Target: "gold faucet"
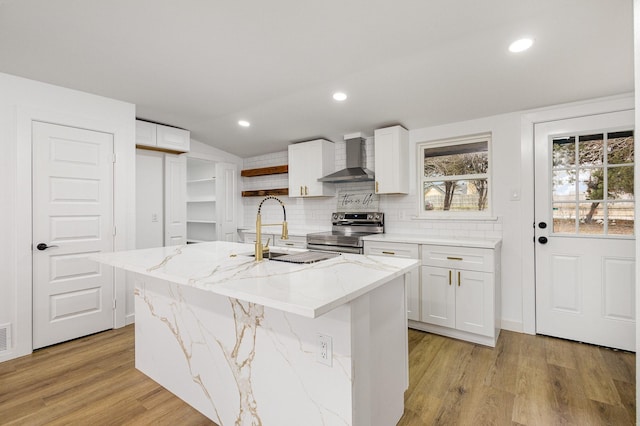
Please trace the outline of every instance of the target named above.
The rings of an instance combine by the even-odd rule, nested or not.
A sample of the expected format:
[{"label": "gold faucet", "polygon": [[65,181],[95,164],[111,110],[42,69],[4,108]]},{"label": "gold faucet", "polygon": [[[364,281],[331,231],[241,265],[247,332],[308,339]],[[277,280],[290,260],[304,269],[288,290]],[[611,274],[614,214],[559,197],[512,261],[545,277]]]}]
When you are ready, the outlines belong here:
[{"label": "gold faucet", "polygon": [[[261,238],[261,228],[264,226],[282,226],[282,233],[281,238],[284,240],[288,239],[288,228],[286,218],[286,212],[284,204],[281,200],[273,196],[266,196],[260,203],[258,209],[256,220],[256,231],[255,254],[255,261],[258,262],[263,260],[263,254],[269,252],[269,240],[268,238],[267,243],[263,248]],[[269,199],[273,199],[279,202],[283,209],[283,216],[284,214],[283,222],[272,224],[261,224],[261,208],[263,203]]]}]

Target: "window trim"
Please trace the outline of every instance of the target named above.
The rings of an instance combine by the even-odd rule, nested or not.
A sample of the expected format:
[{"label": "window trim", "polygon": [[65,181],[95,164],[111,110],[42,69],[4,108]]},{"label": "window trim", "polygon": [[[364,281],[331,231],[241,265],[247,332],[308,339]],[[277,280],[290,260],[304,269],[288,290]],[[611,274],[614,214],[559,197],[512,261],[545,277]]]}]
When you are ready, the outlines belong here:
[{"label": "window trim", "polygon": [[[482,133],[450,138],[419,142],[416,145],[417,166],[418,212],[416,219],[457,220],[482,220],[484,221],[497,219],[493,216],[493,196],[494,190],[492,175],[493,171],[492,132]],[[474,177],[486,176],[488,184],[487,208],[483,211],[425,211],[423,207],[424,205],[424,181],[434,181],[453,180],[458,177],[462,180],[469,180]],[[477,174],[448,176],[444,179],[428,178],[424,178],[424,149],[468,144],[475,142],[487,142],[488,164],[488,173],[480,175]]]}]

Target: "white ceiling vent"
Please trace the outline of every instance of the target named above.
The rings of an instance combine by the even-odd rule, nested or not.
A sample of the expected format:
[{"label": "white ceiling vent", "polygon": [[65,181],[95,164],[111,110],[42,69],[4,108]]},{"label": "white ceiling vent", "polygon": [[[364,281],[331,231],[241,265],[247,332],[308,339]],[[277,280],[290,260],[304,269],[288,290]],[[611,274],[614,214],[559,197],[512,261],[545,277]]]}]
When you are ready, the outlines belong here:
[{"label": "white ceiling vent", "polygon": [[7,351],[10,347],[11,341],[11,336],[10,331],[11,329],[10,324],[0,324],[0,353]]}]

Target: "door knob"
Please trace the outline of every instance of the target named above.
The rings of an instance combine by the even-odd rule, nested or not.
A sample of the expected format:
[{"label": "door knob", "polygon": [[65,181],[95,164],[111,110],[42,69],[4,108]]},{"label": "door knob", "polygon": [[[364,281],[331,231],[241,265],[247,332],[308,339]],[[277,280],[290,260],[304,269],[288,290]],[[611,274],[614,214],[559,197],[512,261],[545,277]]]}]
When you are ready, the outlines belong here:
[{"label": "door knob", "polygon": [[546,244],[548,242],[548,238],[543,236],[542,236],[538,238],[538,242],[542,244]]},{"label": "door knob", "polygon": [[50,246],[45,243],[40,243],[35,247],[39,250],[42,251],[47,249],[50,248],[59,247],[56,245],[50,245]]}]

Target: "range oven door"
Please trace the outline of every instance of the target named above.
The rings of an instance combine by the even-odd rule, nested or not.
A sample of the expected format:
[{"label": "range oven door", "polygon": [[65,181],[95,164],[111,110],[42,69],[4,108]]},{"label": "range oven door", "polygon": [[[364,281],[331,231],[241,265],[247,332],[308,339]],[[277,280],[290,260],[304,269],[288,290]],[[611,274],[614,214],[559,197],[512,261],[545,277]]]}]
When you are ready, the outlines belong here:
[{"label": "range oven door", "polygon": [[356,254],[363,254],[363,247],[356,247],[336,246],[332,245],[312,244],[307,243],[307,249],[310,250],[329,252],[347,253]]}]

